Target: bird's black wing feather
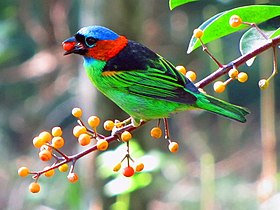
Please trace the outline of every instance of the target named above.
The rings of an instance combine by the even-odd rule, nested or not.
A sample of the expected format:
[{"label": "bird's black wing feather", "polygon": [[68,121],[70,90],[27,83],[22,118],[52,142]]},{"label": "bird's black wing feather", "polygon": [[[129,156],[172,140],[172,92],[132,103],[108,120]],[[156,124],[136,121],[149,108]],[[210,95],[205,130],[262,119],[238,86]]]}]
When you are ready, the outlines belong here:
[{"label": "bird's black wing feather", "polygon": [[120,86],[133,94],[154,98],[176,102],[189,104],[193,104],[197,99],[195,95],[200,93],[193,83],[180,73],[175,68],[172,64],[146,47],[134,41],[129,41],[128,45],[117,55],[108,61],[103,69],[103,72],[116,72],[116,74],[106,74],[114,78],[114,83],[116,86]]}]

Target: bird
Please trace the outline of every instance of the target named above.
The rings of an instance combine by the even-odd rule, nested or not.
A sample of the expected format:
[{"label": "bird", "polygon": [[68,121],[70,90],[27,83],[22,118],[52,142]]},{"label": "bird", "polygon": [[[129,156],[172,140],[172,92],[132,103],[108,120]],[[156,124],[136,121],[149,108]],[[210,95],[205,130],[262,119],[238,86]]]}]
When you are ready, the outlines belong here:
[{"label": "bird", "polygon": [[158,119],[168,118],[173,114],[189,110],[202,109],[243,123],[247,121],[245,117],[250,111],[246,108],[229,103],[202,92],[184,75],[176,70],[175,66],[165,58],[143,45],[135,41],[129,40],[126,36],[117,34],[117,33],[103,26],[94,25],[81,28],[75,35],[62,42],[63,47],[65,51],[63,55],[76,54],[83,56],[84,60],[84,68],[90,80],[97,89],[121,108],[125,112],[130,116],[132,124],[136,127],[142,122]]}]

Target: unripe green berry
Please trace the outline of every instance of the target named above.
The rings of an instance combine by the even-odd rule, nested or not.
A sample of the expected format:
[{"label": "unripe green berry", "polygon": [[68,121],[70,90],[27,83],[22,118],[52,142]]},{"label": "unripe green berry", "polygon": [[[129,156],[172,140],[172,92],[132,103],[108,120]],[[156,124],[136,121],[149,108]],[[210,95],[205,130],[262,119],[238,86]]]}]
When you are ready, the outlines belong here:
[{"label": "unripe green berry", "polygon": [[260,88],[260,89],[264,90],[265,89],[269,86],[269,81],[265,79],[261,79],[258,84]]}]

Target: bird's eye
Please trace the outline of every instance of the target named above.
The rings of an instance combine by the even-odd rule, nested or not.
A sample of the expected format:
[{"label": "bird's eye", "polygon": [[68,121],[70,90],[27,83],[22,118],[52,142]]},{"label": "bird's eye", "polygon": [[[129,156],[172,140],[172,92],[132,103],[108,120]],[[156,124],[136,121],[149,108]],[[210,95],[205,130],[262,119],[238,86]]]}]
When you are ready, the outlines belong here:
[{"label": "bird's eye", "polygon": [[85,44],[89,47],[93,47],[97,41],[98,40],[92,37],[87,37],[85,40]]}]

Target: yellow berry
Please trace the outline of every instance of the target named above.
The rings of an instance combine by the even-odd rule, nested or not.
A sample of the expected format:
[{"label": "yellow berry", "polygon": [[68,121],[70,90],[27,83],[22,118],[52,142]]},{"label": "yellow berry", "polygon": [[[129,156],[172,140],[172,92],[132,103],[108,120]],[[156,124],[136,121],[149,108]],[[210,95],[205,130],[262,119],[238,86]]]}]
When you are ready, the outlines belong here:
[{"label": "yellow berry", "polygon": [[56,137],[62,136],[62,132],[63,134],[61,127],[53,127],[52,130],[52,134],[55,138]]},{"label": "yellow berry", "polygon": [[113,171],[116,172],[120,170],[121,166],[121,162],[120,162],[114,166]]},{"label": "yellow berry", "polygon": [[100,118],[96,116],[92,116],[88,118],[88,123],[92,128],[96,128],[100,123]]},{"label": "yellow berry", "polygon": [[90,136],[87,134],[81,134],[78,139],[78,141],[81,146],[85,146],[89,144],[90,144],[91,140]]},{"label": "yellow berry", "polygon": [[72,172],[73,173],[69,173],[67,177],[68,181],[72,183],[74,183],[78,181],[78,175],[76,173]]},{"label": "yellow berry", "polygon": [[18,170],[18,175],[22,177],[24,177],[28,175],[30,171],[29,170],[27,167],[20,167]]},{"label": "yellow berry", "polygon": [[178,143],[174,142],[170,142],[168,147],[170,151],[170,152],[174,153],[178,151],[179,147]]},{"label": "yellow berry", "polygon": [[188,71],[186,74],[186,76],[189,80],[193,82],[194,80],[195,82],[197,75],[196,77],[196,73],[192,71]]},{"label": "yellow berry", "polygon": [[77,118],[80,118],[82,115],[82,110],[79,108],[73,108],[72,111],[72,115]]},{"label": "yellow berry", "polygon": [[39,148],[45,144],[45,141],[43,139],[38,136],[36,136],[35,138],[34,136],[33,143],[34,147]]},{"label": "yellow berry", "polygon": [[[55,170],[53,169],[51,169],[47,171],[43,174],[47,177],[50,177],[54,175],[55,174]],[[47,166],[43,169],[46,170],[50,168],[50,166]]]},{"label": "yellow berry", "polygon": [[48,150],[43,150],[39,152],[39,158],[43,161],[49,161],[52,157],[52,153]]},{"label": "yellow berry", "polygon": [[64,139],[62,137],[58,136],[57,137],[53,137],[52,142],[52,146],[57,149],[62,148],[64,145]]},{"label": "yellow berry", "polygon": [[199,39],[200,38],[202,37],[204,33],[201,29],[198,28],[194,30],[193,33],[194,37]]},{"label": "yellow berry", "polygon": [[216,81],[218,82],[215,82],[213,87],[215,92],[220,93],[221,93],[225,90],[226,86],[226,84],[225,83],[221,81]]},{"label": "yellow berry", "polygon": [[40,151],[47,150],[52,153],[52,147],[51,147],[47,145],[44,145],[40,147]]},{"label": "yellow berry", "polygon": [[40,190],[40,185],[36,182],[32,182],[29,186],[29,191],[32,193],[38,193]]},{"label": "yellow berry", "polygon": [[180,66],[177,66],[175,67],[177,71],[178,71],[184,75],[186,75],[187,70],[186,69],[184,66],[178,65]]},{"label": "yellow berry", "polygon": [[58,167],[58,170],[61,172],[66,172],[68,169],[68,163],[67,165],[66,163]]},{"label": "yellow berry", "polygon": [[236,79],[239,73],[239,71],[235,68],[231,69],[228,73],[229,77],[233,79]]},{"label": "yellow berry", "polygon": [[248,74],[244,72],[241,72],[239,73],[237,78],[239,82],[243,83],[247,81],[248,79]]},{"label": "yellow berry", "polygon": [[229,22],[230,26],[234,28],[239,27],[242,23],[242,19],[237,15],[232,15],[230,18]]},{"label": "yellow berry", "polygon": [[39,134],[39,138],[40,138],[46,143],[51,141],[52,137],[52,136],[49,132],[45,131],[44,131]]},{"label": "yellow berry", "polygon": [[114,127],[115,125],[113,121],[109,120],[108,120],[104,122],[104,129],[108,131],[111,131]]},{"label": "yellow berry", "polygon": [[144,168],[144,164],[143,163],[139,163],[138,165],[137,163],[135,170],[138,172],[142,171]]},{"label": "yellow berry", "polygon": [[258,84],[259,86],[262,90],[266,89],[269,85],[269,81],[265,79],[261,79]]},{"label": "yellow berry", "polygon": [[162,134],[162,132],[161,128],[157,127],[155,127],[150,131],[150,135],[154,138],[161,138]]},{"label": "yellow berry", "polygon": [[87,131],[86,127],[78,125],[74,127],[73,130],[73,135],[76,137],[78,137],[82,134],[86,133]]},{"label": "yellow berry", "polygon": [[97,141],[97,149],[102,151],[107,149],[109,144],[108,143],[105,139],[101,139]]},{"label": "yellow berry", "polygon": [[132,134],[128,131],[124,131],[121,135],[121,140],[125,142],[129,141],[132,137]]}]

